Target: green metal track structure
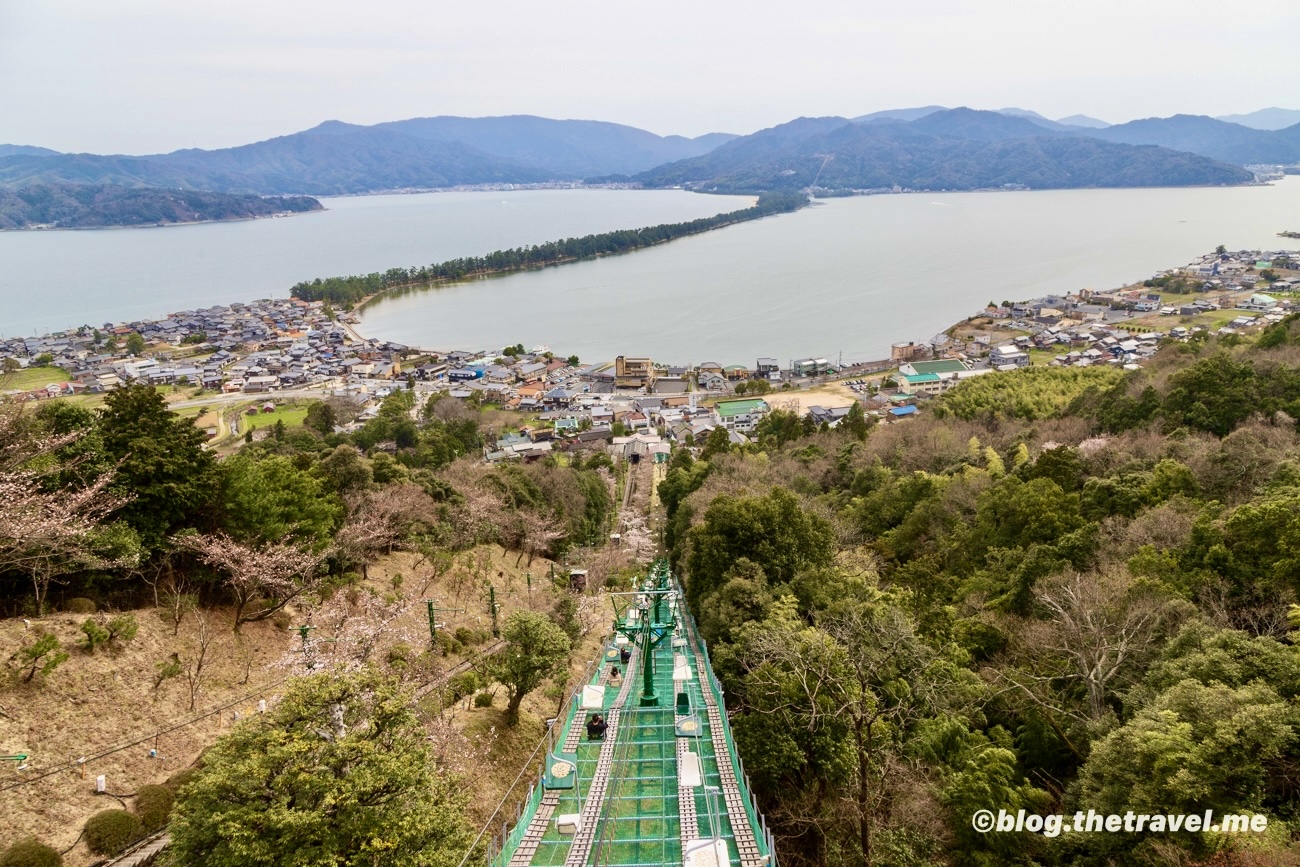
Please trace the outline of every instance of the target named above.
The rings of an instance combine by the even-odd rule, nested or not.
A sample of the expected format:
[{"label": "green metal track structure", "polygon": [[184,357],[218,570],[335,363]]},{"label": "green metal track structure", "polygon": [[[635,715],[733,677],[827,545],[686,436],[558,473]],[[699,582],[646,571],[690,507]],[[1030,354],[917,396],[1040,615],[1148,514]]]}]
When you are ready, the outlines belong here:
[{"label": "green metal track structure", "polygon": [[[488,867],[683,865],[694,867],[758,867],[776,864],[773,841],[755,802],[727,721],[722,690],[712,671],[706,647],[681,599],[680,590],[665,561],[657,561],[635,591],[614,594],[614,630],[599,664],[571,698],[565,718],[553,725],[542,774],[521,806],[514,825],[492,841],[487,854]],[[598,712],[608,721],[603,740],[588,740],[587,721]],[[632,655],[625,665],[620,658],[625,647]],[[622,676],[611,682],[615,666]]]}]

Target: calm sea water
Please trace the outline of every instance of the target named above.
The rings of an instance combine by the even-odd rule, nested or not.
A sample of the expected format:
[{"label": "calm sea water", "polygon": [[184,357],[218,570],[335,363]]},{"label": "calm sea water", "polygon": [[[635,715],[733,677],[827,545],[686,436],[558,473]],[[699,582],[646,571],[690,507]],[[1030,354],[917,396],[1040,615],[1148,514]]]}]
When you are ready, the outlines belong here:
[{"label": "calm sea water", "polygon": [[1268,187],[1108,190],[896,195],[831,200],[793,214],[770,217],[620,256],[411,292],[378,303],[363,314],[362,333],[422,347],[478,349],[517,343],[540,344],[590,360],[610,359],[619,354],[644,355],[672,362],[754,363],[755,357],[843,356],[845,361],[886,357],[892,341],[926,339],[992,301],[1025,299],[1051,292],[1118,286],[1185,263],[1222,243],[1233,249],[1294,249],[1300,242],[1276,237],[1280,230],[1300,230],[1300,176]]},{"label": "calm sea water", "polygon": [[288,218],[156,228],[38,232],[0,232],[0,336],[29,335],[85,324],[128,321],[220,303],[286,296],[291,285],[301,280],[421,264],[571,236],[692,219],[746,206],[752,199],[740,197],[709,197],[678,191],[528,191],[414,194],[325,199],[327,211]]},{"label": "calm sea water", "polygon": [[[829,200],[799,212],[735,226],[631,254],[407,293],[367,309],[360,330],[370,336],[439,349],[545,344],[591,361],[631,353],[676,362],[752,363],[757,356],[879,358],[898,340],[923,340],[987,303],[1087,287],[1110,288],[1185,262],[1221,243],[1235,249],[1300,246],[1275,234],[1282,229],[1300,229],[1300,176],[1270,186],[1220,189],[1157,189],[901,195]],[[280,219],[153,229],[0,233],[0,335],[31,334],[77,325],[145,318],[209,304],[283,295],[298,280],[417,264],[592,232],[688,219],[742,207],[750,200],[670,191],[518,191],[327,199],[327,212]]]}]

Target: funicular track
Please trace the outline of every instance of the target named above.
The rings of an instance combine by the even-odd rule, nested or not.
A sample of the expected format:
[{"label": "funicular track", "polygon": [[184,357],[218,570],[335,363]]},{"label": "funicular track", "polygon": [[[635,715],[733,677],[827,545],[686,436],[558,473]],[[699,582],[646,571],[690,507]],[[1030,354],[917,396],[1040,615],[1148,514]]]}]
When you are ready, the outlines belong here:
[{"label": "funicular track", "polygon": [[[750,792],[728,728],[720,687],[713,675],[708,654],[665,563],[658,562],[636,592],[613,595],[627,597],[621,609],[616,599],[616,631],[625,635],[606,646],[600,667],[585,686],[606,686],[622,645],[634,650],[617,695],[585,692],[582,686],[575,692],[547,766],[572,765],[574,779],[557,779],[546,771],[523,805],[515,829],[499,838],[487,858],[492,867],[527,867],[545,865],[620,867],[655,864],[724,865],[751,867],[775,863],[773,843]],[[601,708],[608,722],[604,743],[585,741],[587,715]]]}]

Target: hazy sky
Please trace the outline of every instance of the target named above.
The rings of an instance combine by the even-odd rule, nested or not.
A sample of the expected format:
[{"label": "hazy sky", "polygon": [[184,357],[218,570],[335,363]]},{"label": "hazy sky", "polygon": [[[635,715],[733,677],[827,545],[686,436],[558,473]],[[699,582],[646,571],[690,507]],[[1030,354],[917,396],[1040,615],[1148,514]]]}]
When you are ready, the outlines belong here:
[{"label": "hazy sky", "polygon": [[791,0],[659,0],[653,3],[568,0],[0,0],[0,142],[41,145],[67,151],[146,153],[186,147],[225,147],[300,130],[330,118],[362,123],[441,114],[484,115],[520,113],[617,121],[662,133],[749,132],[803,115],[856,115],[879,109],[929,104],[1032,108],[1052,118],[1082,112],[1114,122],[1171,113],[1228,114],[1274,105],[1300,109],[1300,78],[1294,43],[1300,32],[1300,4],[1293,0]]}]

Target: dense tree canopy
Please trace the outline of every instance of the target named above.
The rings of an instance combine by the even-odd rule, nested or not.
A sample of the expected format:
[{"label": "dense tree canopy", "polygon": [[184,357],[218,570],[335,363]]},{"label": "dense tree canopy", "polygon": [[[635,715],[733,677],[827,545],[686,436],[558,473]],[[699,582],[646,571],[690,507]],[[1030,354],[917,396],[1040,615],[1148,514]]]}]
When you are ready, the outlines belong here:
[{"label": "dense tree canopy", "polygon": [[295,466],[289,459],[273,455],[257,459],[251,456],[236,455],[221,464],[223,524],[235,535],[246,540],[279,541],[290,536],[313,541],[322,541],[330,536],[341,513],[341,506],[316,476]]},{"label": "dense tree canopy", "polygon": [[204,436],[190,420],[180,418],[168,411],[163,396],[150,386],[131,386],[109,392],[97,423],[105,456],[116,465],[115,487],[130,494],[130,501],[121,509],[121,515],[148,544],[155,545],[170,532],[202,520],[202,514],[213,507],[217,475],[216,461],[212,454],[203,448]]},{"label": "dense tree canopy", "polygon": [[528,611],[517,611],[508,616],[502,634],[507,646],[493,658],[491,671],[494,678],[506,686],[508,691],[507,718],[517,718],[520,704],[524,697],[558,672],[561,666],[567,661],[570,650],[570,640],[563,630],[542,613]]},{"label": "dense tree canopy", "polygon": [[778,487],[763,497],[719,497],[710,504],[702,523],[691,532],[688,571],[687,598],[693,603],[723,586],[730,570],[743,558],[757,565],[772,584],[789,584],[803,570],[826,564],[832,552],[833,534],[826,520],[802,510],[796,497]]},{"label": "dense tree canopy", "polygon": [[[1297,426],[1299,319],[1292,317],[1254,341],[1210,338],[1166,346],[1140,371],[1048,369],[971,379],[939,398],[924,417],[871,428],[863,439],[848,429],[812,431],[774,412],[754,443],[718,450],[702,461],[675,454],[658,491],[669,517],[665,535],[728,698],[737,743],[786,864],[1023,864],[1289,863],[1300,774],[1300,654],[1296,646],[1300,593],[1300,431]],[[1265,813],[1271,831],[1248,839],[1156,832],[1097,835],[978,834],[970,826],[976,809],[1040,813],[1082,811]]]},{"label": "dense tree canopy", "polygon": [[456,865],[472,839],[463,814],[464,793],[452,776],[433,766],[423,731],[412,714],[409,695],[379,675],[364,672],[350,675],[327,673],[298,679],[272,711],[245,721],[207,750],[199,773],[180,790],[169,827],[175,864],[223,867],[369,867],[373,865]]}]

